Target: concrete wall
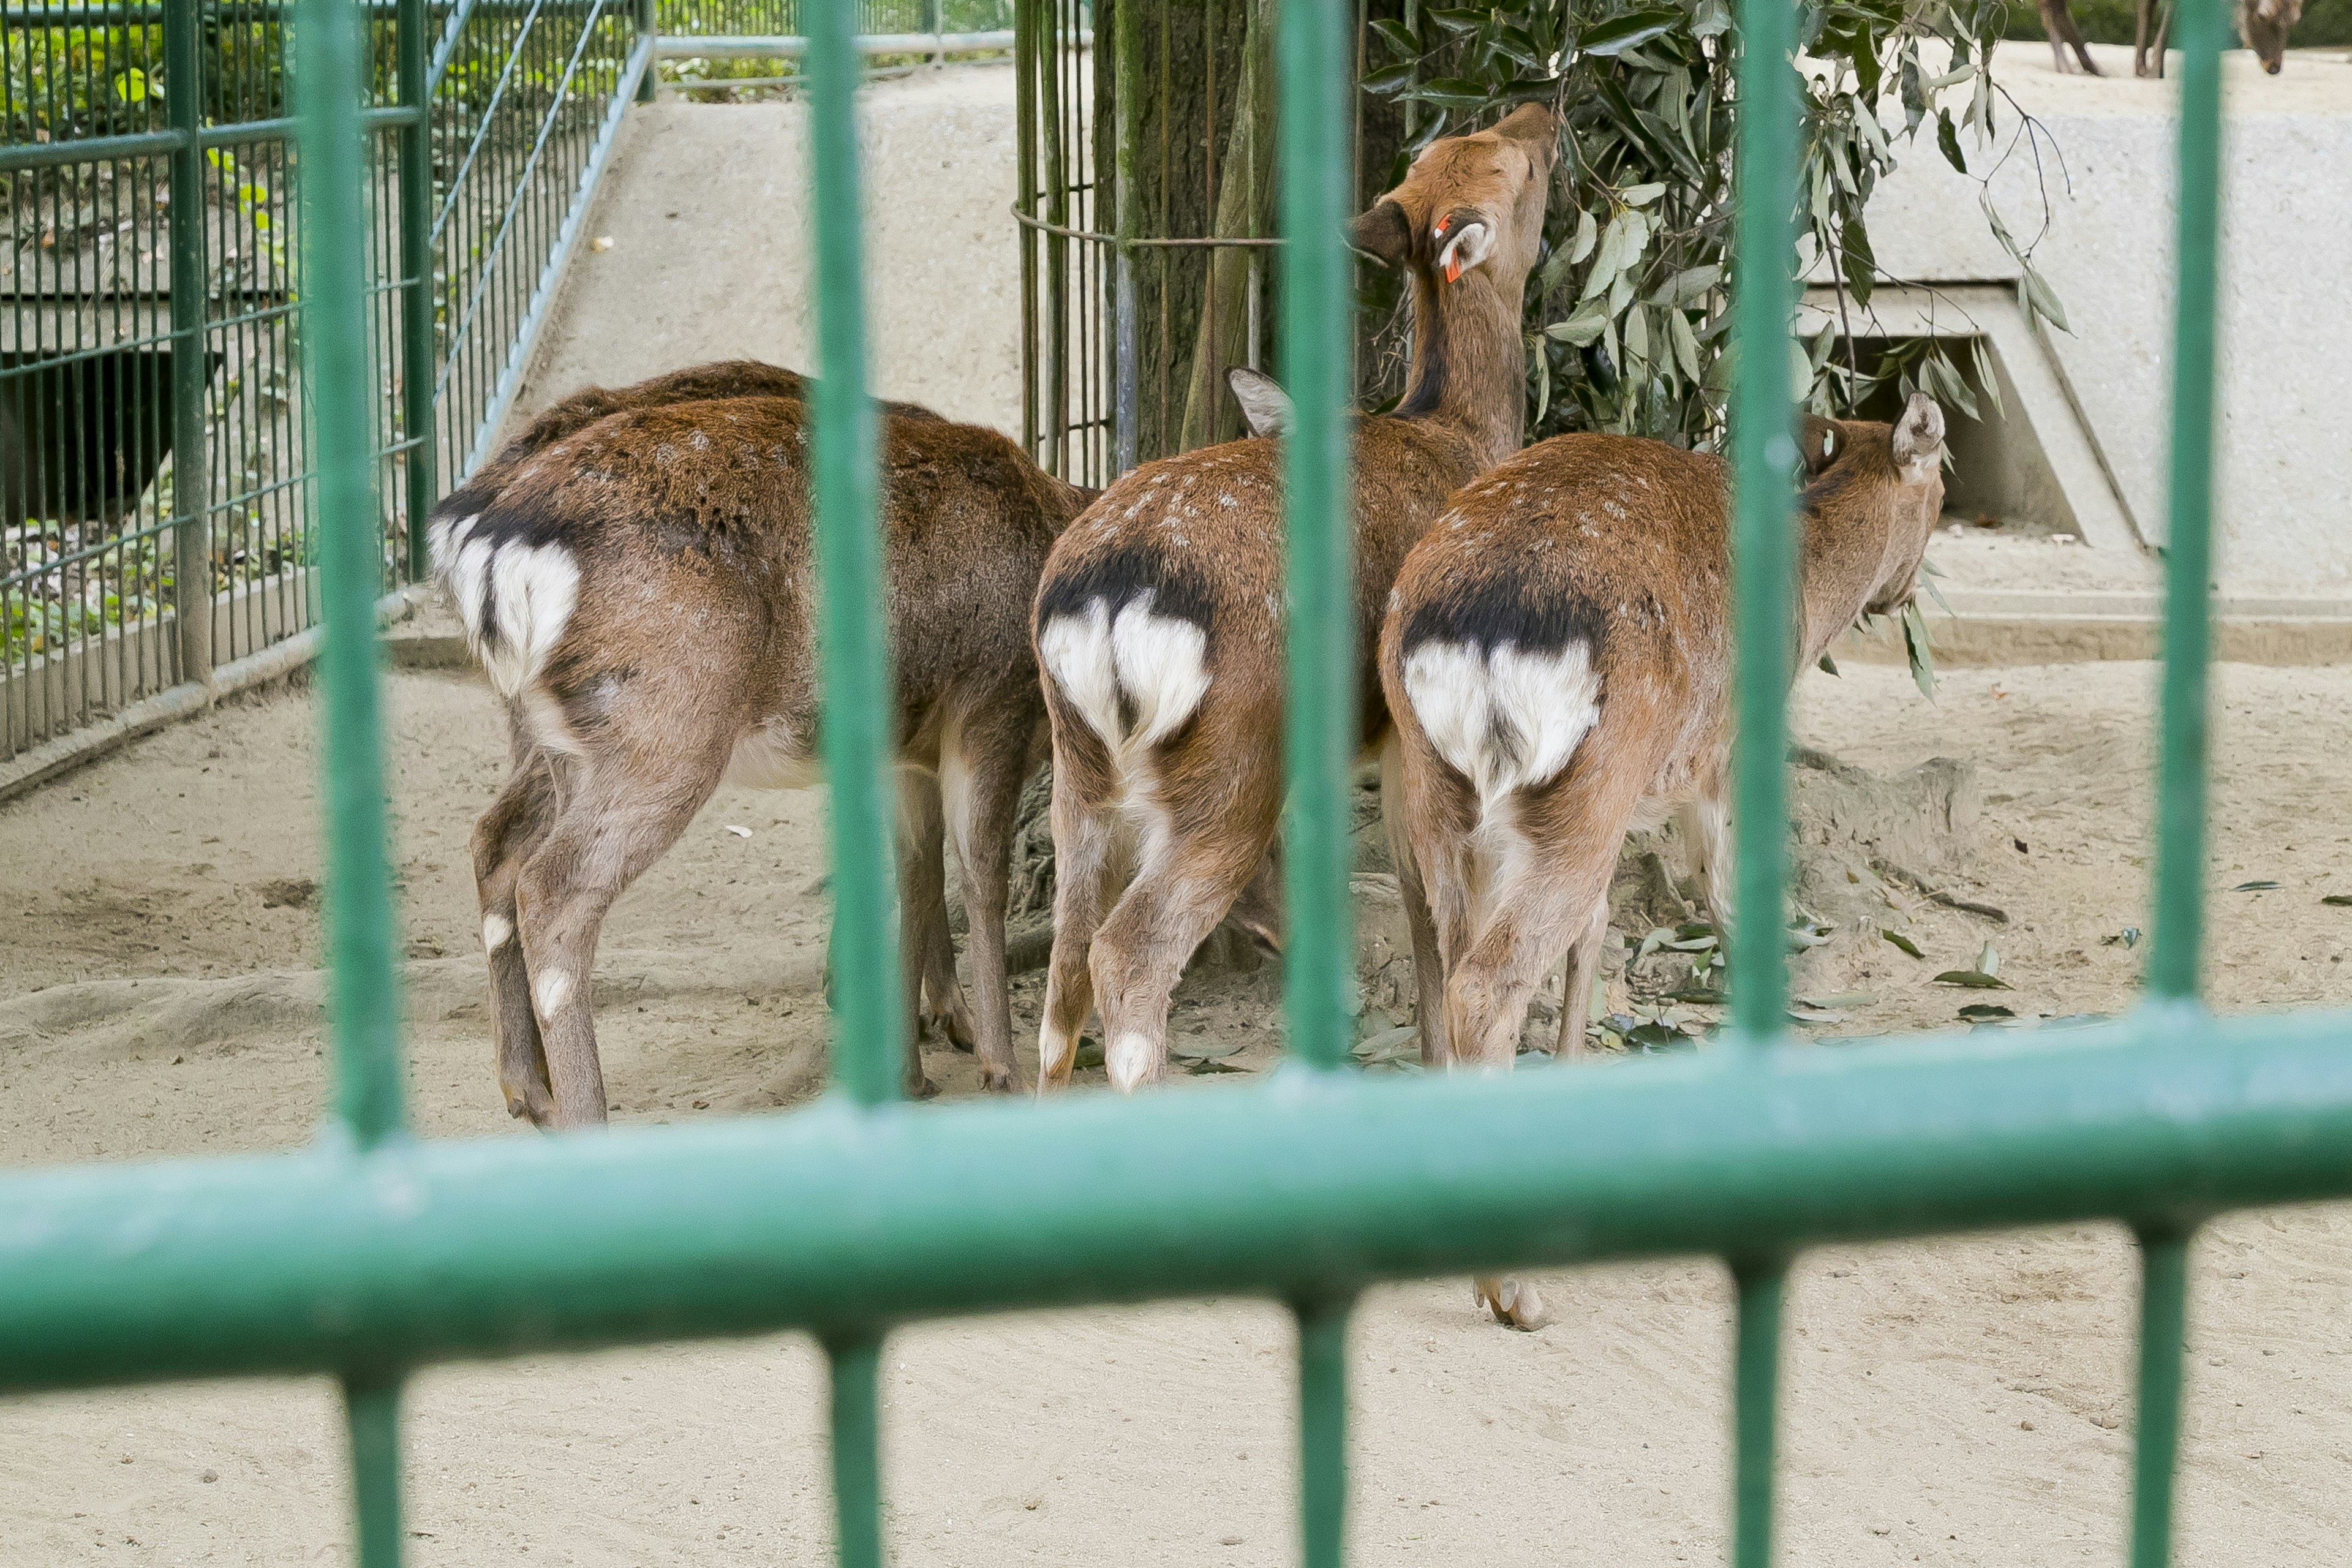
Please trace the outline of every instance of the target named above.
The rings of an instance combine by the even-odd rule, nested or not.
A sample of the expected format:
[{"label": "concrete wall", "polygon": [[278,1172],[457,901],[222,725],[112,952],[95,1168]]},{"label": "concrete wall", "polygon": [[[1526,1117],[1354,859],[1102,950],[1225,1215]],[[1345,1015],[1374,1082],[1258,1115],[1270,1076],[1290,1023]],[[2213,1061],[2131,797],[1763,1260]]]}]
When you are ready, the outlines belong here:
[{"label": "concrete wall", "polygon": [[[2340,56],[2293,56],[2281,78],[2265,79],[2242,50],[2226,58],[2220,405],[2219,579],[2230,592],[2352,597],[2352,67]],[[2040,151],[2051,208],[2035,262],[2062,299],[2073,332],[2051,335],[2050,348],[2143,538],[2160,542],[2164,529],[2175,201],[2172,84],[2130,79],[2127,49],[2097,50],[2109,78],[2058,77],[2042,44],[2009,44],[1997,54],[1994,75],[2049,132]],[[1943,283],[2013,279],[2017,272],[1978,212],[1978,182],[1955,174],[1923,137],[1874,202],[1869,221],[1881,268],[1910,281]],[[2035,159],[2021,142],[1990,174],[1990,191],[2013,233],[2026,240],[2042,226]],[[1997,146],[1981,154],[1963,134],[1971,166],[1990,169],[2016,123],[2004,105]]]},{"label": "concrete wall", "polygon": [[[588,221],[587,235],[612,238],[610,248],[578,247],[507,427],[585,384],[626,384],[664,371],[723,358],[750,357],[814,371],[807,118],[803,103],[707,105],[668,100],[635,108]],[[1011,207],[1017,192],[1011,68],[974,65],[879,83],[860,93],[858,124],[864,192],[870,384],[879,395],[927,404],[944,415],[1021,435],[1019,249]]]}]

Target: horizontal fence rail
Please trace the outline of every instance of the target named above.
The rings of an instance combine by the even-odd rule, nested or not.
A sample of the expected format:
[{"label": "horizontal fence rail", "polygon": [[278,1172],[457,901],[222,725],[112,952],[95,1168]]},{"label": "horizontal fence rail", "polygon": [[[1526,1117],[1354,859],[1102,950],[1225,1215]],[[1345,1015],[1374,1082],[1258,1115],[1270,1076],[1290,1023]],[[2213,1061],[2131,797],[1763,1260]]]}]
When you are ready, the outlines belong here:
[{"label": "horizontal fence rail", "polygon": [[[1297,402],[1288,452],[1287,1037],[1297,1060],[1259,1087],[1231,1092],[920,1109],[895,1103],[899,1016],[887,822],[874,414],[864,386],[860,225],[827,224],[815,248],[820,363],[814,421],[826,750],[837,903],[836,1093],[791,1116],[531,1139],[416,1142],[404,1132],[371,605],[381,584],[384,539],[376,489],[390,473],[367,335],[380,290],[416,289],[422,262],[390,268],[359,195],[366,137],[416,134],[415,118],[368,122],[364,16],[352,0],[300,0],[301,158],[317,178],[297,193],[309,268],[303,345],[315,412],[334,965],[335,1121],[311,1148],[258,1155],[0,1176],[0,1391],[309,1372],[340,1377],[346,1395],[360,1555],[367,1568],[400,1561],[400,1387],[411,1368],[443,1361],[804,1327],[826,1346],[839,1559],[866,1568],[883,1558],[877,1372],[884,1333],[913,1318],[1179,1295],[1257,1292],[1286,1302],[1297,1321],[1301,1554],[1313,1568],[1342,1560],[1349,1306],[1368,1282],[1494,1268],[1705,1253],[1726,1258],[1738,1284],[1732,1559],[1770,1562],[1783,1278],[1804,1247],[1828,1242],[2110,1217],[2143,1244],[2133,1560],[2158,1568],[2169,1555],[2188,1243],[2202,1219],[2223,1209],[2352,1194],[2352,1015],[2310,1014],[2215,1020],[2199,1004],[2219,58],[2229,23],[2218,0],[2184,5],[2170,587],[2159,779],[2157,934],[2147,1002],[2126,1019],[2084,1028],[1808,1048],[1784,1040],[1780,916],[1789,605],[1788,272],[1796,99],[1788,78],[1795,19],[1782,0],[1745,0],[1735,404],[1738,910],[1732,1027],[1721,1047],[1680,1058],[1547,1068],[1508,1079],[1367,1079],[1344,1068],[1349,761],[1354,738],[1344,399],[1349,348],[1345,166],[1350,8],[1331,0],[1279,4],[1283,370]],[[544,80],[583,72],[610,96],[572,120],[540,105],[531,132],[501,149],[467,117],[434,118],[436,159],[464,159],[456,178],[398,198],[410,218],[430,206],[438,299],[489,313],[491,348],[441,376],[443,442],[512,390],[501,346],[526,340],[619,101],[643,79],[650,30],[606,6],[490,6],[449,15],[501,18],[520,34],[562,9],[576,29],[529,46]],[[852,97],[858,44],[849,5],[819,4],[805,29],[816,211],[858,207]],[[420,37],[398,73],[410,86],[461,69],[444,43],[428,57]],[[1062,123],[1024,100],[1023,135]],[[184,124],[145,155],[193,152]],[[1024,94],[1059,90],[1024,64]],[[1167,1201],[1169,1173],[1185,1172],[1185,1202]],[[508,160],[466,195],[483,158]]]}]

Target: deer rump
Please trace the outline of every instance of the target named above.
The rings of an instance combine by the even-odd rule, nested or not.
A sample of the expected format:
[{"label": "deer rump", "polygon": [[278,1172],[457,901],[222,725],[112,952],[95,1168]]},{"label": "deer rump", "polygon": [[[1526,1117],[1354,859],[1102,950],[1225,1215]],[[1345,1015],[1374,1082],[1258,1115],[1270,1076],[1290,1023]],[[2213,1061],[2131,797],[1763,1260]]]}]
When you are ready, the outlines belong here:
[{"label": "deer rump", "polygon": [[[495,998],[501,1080],[510,1109],[544,1125],[601,1121],[606,1108],[585,994],[598,932],[612,900],[677,839],[723,778],[758,788],[814,783],[819,704],[806,407],[794,397],[740,397],[633,408],[541,443],[446,499],[428,523],[434,570],[458,608],[470,645],[509,713],[515,769],[476,827],[473,847]],[[882,493],[887,635],[897,673],[890,726],[898,765],[898,858],[908,1018],[940,1017],[957,1044],[972,1043],[990,1089],[1017,1089],[1003,980],[1003,890],[1015,801],[1043,721],[1025,613],[1051,541],[1083,501],[996,433],[923,416],[884,422]],[[966,1014],[946,927],[941,841],[950,829],[965,868],[978,1018]],[[905,1045],[908,1093],[930,1092],[911,1031]]]}]

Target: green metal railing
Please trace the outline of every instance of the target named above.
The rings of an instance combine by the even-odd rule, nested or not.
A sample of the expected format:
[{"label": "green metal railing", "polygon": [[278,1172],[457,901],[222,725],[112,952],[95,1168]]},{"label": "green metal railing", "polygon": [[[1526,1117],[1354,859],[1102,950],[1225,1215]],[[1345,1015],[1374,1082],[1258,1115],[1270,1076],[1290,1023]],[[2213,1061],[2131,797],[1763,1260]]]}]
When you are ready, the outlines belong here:
[{"label": "green metal railing", "polygon": [[[2184,6],[2175,451],[2156,929],[2145,1005],[2129,1019],[2086,1029],[1796,1049],[1784,1041],[1780,950],[1790,447],[1782,363],[1790,300],[1792,18],[1776,0],[1747,5],[1738,326],[1738,878],[1734,1023],[1723,1046],[1701,1054],[1495,1078],[1371,1079],[1344,1066],[1347,902],[1343,770],[1351,740],[1344,426],[1347,7],[1331,0],[1285,0],[1281,36],[1285,364],[1298,412],[1288,456],[1292,560],[1288,1021],[1294,1062],[1254,1089],[918,1109],[894,1101],[900,1025],[890,926],[872,410],[863,388],[858,224],[824,225],[814,286],[824,372],[816,416],[823,645],[842,964],[833,1096],[798,1114],[550,1138],[418,1142],[404,1131],[370,608],[378,581],[376,417],[369,372],[360,26],[352,0],[301,0],[302,126],[309,361],[320,455],[336,1116],[312,1147],[271,1155],[47,1171],[0,1177],[0,1392],[242,1374],[330,1374],[345,1387],[362,1563],[400,1560],[398,1391],[410,1368],[455,1359],[803,1328],[828,1348],[839,1556],[853,1568],[881,1562],[877,1361],[885,1333],[926,1317],[1178,1295],[1264,1294],[1297,1313],[1303,1558],[1317,1568],[1341,1561],[1349,1304],[1373,1280],[1675,1253],[1724,1257],[1738,1279],[1734,1562],[1769,1562],[1782,1284],[1789,1259],[1815,1244],[2106,1217],[2134,1227],[2143,1254],[2133,1563],[2168,1562],[2189,1236],[2219,1210],[2352,1194],[2352,1021],[2339,1013],[2214,1020],[2198,1004],[2219,52],[2228,26],[2220,0]],[[816,210],[855,206],[851,18],[839,4],[811,14]],[[1167,1173],[1182,1169],[1186,1202],[1166,1203]]]}]

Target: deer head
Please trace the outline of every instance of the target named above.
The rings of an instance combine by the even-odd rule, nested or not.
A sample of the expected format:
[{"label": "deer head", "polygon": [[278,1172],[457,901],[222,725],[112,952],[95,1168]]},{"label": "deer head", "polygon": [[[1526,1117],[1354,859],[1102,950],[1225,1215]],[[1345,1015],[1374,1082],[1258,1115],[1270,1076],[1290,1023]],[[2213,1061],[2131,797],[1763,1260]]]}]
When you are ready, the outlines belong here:
[{"label": "deer head", "polygon": [[2237,11],[2237,27],[2246,46],[2257,55],[2266,74],[2277,75],[2281,70],[2289,33],[2300,19],[2303,0],[2242,0]]}]

